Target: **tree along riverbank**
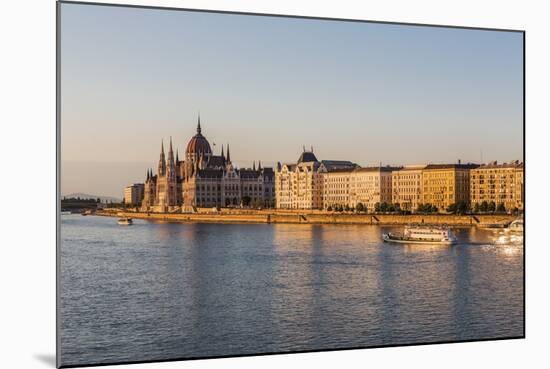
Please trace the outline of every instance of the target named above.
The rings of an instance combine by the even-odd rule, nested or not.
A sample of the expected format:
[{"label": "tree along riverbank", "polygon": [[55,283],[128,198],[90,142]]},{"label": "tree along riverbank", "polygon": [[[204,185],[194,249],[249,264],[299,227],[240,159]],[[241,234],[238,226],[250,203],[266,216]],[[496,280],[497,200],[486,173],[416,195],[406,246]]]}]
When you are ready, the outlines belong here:
[{"label": "tree along riverbank", "polygon": [[315,211],[245,210],[215,211],[207,211],[203,210],[195,213],[151,213],[117,210],[119,209],[108,209],[106,210],[99,210],[94,214],[102,216],[127,217],[138,219],[143,219],[161,221],[184,222],[233,223],[279,223],[302,224],[361,224],[384,225],[399,225],[414,224],[464,226],[491,227],[505,227],[517,217],[513,215],[501,214],[464,215],[430,214],[399,215],[393,214],[366,214],[332,213]]}]

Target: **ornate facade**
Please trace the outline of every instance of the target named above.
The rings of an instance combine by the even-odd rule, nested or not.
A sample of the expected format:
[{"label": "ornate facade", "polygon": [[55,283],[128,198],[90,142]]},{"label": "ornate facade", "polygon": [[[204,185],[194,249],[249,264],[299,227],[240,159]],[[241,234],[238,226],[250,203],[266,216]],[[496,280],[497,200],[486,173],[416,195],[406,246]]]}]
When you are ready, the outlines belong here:
[{"label": "ornate facade", "polygon": [[303,151],[296,164],[282,164],[278,163],[275,175],[276,207],[282,209],[323,209],[326,201],[325,196],[325,189],[327,173],[335,173],[341,171],[350,171],[358,166],[350,161],[344,161],[326,160],[318,161],[312,150],[308,151]]},{"label": "ornate facade", "polygon": [[162,212],[186,212],[193,211],[200,207],[232,207],[241,206],[274,207],[274,173],[272,168],[263,168],[260,162],[249,169],[240,169],[234,166],[231,160],[229,144],[226,155],[222,146],[220,155],[214,155],[208,140],[203,136],[199,116],[196,133],[187,144],[184,160],[179,160],[178,153],[174,154],[171,138],[167,157],[162,142],[160,156],[156,175],[151,168],[147,172],[144,188],[144,195],[141,207],[141,211]]}]

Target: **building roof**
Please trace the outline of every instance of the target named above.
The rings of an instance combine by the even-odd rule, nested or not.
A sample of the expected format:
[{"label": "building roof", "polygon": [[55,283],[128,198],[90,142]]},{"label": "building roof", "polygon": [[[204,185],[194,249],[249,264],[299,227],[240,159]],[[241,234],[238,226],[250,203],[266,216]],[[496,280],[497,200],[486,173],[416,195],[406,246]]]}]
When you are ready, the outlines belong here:
[{"label": "building roof", "polygon": [[275,173],[274,172],[273,168],[269,167],[267,167],[262,169],[262,173],[265,179],[266,178],[273,178]]},{"label": "building roof", "polygon": [[471,163],[466,163],[468,164],[430,164],[425,167],[424,170],[429,170],[448,169],[474,169],[478,167],[480,165]]},{"label": "building roof", "polygon": [[312,151],[303,151],[298,160],[297,163],[308,162],[316,162],[318,161],[316,157]]},{"label": "building roof", "polygon": [[358,172],[391,172],[396,170],[400,170],[403,168],[401,167],[381,166],[375,166],[373,167],[367,167],[357,168],[353,171]]},{"label": "building roof", "polygon": [[496,161],[495,161],[485,164],[480,165],[477,169],[489,169],[510,168],[522,168],[524,167],[524,163],[519,161],[520,160],[513,160],[515,161],[500,163],[500,164]]},{"label": "building roof", "polygon": [[424,164],[425,165],[409,165],[399,168],[395,169],[395,171],[413,171],[422,170],[426,168],[428,166]]},{"label": "building roof", "polygon": [[208,166],[211,167],[224,167],[225,165],[225,158],[221,156],[211,156],[208,162]]},{"label": "building roof", "polygon": [[211,178],[215,179],[222,178],[223,174],[223,170],[221,169],[210,168],[207,168],[203,169],[199,169],[197,173],[199,177],[204,178]]},{"label": "building roof", "polygon": [[238,171],[241,179],[256,179],[259,177],[260,177],[261,172],[259,170],[255,170],[248,168],[244,169],[241,169]]},{"label": "building roof", "polygon": [[332,160],[321,160],[321,165],[327,172],[331,172],[337,170],[352,170],[358,167],[358,165],[350,161]]}]

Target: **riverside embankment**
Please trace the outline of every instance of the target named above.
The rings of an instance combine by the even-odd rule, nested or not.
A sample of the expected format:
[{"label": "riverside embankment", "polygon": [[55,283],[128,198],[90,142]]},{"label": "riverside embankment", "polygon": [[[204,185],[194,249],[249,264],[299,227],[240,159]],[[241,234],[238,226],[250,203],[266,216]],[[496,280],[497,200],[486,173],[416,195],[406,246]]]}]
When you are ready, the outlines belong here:
[{"label": "riverside embankment", "polygon": [[512,215],[503,214],[465,215],[449,215],[445,214],[429,215],[361,214],[332,213],[317,211],[287,211],[265,210],[233,210],[211,211],[203,210],[193,213],[153,213],[126,211],[115,209],[97,210],[96,215],[105,216],[127,217],[157,221],[187,222],[224,223],[280,223],[303,224],[361,224],[384,225],[402,225],[414,223],[431,225],[474,226],[479,227],[505,225],[517,218]]}]

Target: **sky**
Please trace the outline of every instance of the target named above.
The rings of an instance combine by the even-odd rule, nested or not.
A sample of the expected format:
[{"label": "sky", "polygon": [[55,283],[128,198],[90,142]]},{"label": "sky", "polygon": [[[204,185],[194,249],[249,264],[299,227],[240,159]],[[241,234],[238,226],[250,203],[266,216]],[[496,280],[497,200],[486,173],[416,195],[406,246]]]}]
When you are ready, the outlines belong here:
[{"label": "sky", "polygon": [[61,194],[81,192],[122,198],[124,185],[143,181],[147,167],[157,167],[162,138],[166,144],[171,136],[181,155],[196,129],[197,117],[200,111],[202,131],[218,154],[222,144],[230,143],[232,160],[239,166],[251,166],[253,159],[272,166],[276,162],[296,162],[304,146],[313,148],[318,159],[349,160],[361,165],[439,163],[523,160],[523,34],[511,32],[383,24],[118,7],[62,3],[61,8]]}]

